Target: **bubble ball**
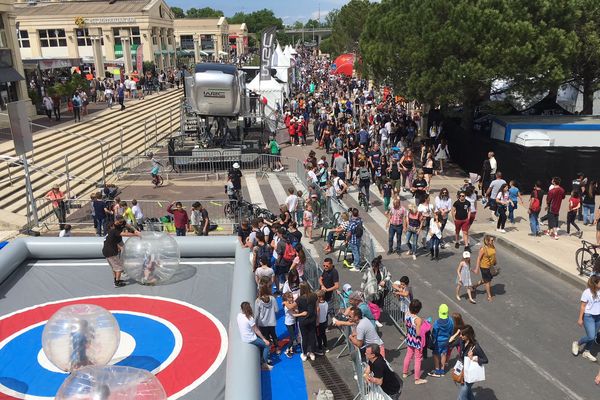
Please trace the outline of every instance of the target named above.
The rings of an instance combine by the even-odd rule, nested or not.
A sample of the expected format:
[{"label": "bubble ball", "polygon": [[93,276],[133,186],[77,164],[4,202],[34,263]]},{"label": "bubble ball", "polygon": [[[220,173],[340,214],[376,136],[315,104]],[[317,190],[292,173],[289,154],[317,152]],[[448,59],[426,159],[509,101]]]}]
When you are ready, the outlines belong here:
[{"label": "bubble ball", "polygon": [[113,365],[111,366],[97,366],[87,367],[74,372],[64,381],[56,395],[55,400],[139,400],[167,400],[165,391],[158,379],[148,371],[131,367]]},{"label": "bubble ball", "polygon": [[90,365],[105,365],[111,360],[119,345],[120,339],[120,330],[117,320],[109,311],[99,306],[90,304],[76,304],[62,307],[47,321],[42,334],[42,348],[49,361],[62,371],[71,372]]},{"label": "bubble ball", "polygon": [[164,283],[171,279],[178,269],[180,258],[180,253],[178,245],[174,238],[167,234],[162,232],[142,232],[142,237],[130,237],[125,243],[122,255],[123,264],[127,275],[143,285],[152,285]]}]

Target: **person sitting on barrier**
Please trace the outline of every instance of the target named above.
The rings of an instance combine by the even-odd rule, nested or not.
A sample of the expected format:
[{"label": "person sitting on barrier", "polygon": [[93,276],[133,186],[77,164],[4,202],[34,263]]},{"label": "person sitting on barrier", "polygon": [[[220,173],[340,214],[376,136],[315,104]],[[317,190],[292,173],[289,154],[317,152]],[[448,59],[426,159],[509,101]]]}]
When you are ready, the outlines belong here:
[{"label": "person sitting on barrier", "polygon": [[403,383],[401,379],[390,367],[382,355],[380,347],[376,344],[371,344],[366,347],[365,356],[368,364],[364,371],[364,379],[368,382],[380,386],[382,391],[388,395],[393,400],[398,400],[402,391]]},{"label": "person sitting on barrier", "polygon": [[340,225],[333,230],[328,233],[327,238],[327,243],[324,249],[325,253],[331,253],[334,249],[334,244],[336,240],[345,240],[346,236],[346,232],[348,228],[349,222],[349,215],[347,212],[343,212],[340,216],[341,220]]},{"label": "person sitting on barrier", "polygon": [[256,346],[261,352],[262,370],[271,370],[273,367],[266,362],[269,360],[269,352],[271,343],[262,335],[256,324],[250,303],[245,301],[241,303],[241,311],[237,316],[237,322],[241,338],[242,341]]}]

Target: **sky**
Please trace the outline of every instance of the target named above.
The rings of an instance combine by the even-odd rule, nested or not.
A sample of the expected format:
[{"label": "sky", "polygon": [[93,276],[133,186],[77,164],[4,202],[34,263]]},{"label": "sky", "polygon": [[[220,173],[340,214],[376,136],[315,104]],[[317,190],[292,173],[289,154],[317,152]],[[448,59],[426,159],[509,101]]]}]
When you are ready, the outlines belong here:
[{"label": "sky", "polygon": [[197,8],[210,7],[224,11],[225,16],[231,16],[239,11],[247,13],[265,8],[273,10],[274,14],[283,20],[284,24],[291,24],[298,20],[305,22],[310,18],[317,19],[319,14],[319,7],[322,22],[326,14],[333,9],[340,8],[350,0],[301,0],[297,1],[281,0],[214,0],[210,1],[204,0],[165,0],[171,6],[176,6],[186,10],[193,7]]}]

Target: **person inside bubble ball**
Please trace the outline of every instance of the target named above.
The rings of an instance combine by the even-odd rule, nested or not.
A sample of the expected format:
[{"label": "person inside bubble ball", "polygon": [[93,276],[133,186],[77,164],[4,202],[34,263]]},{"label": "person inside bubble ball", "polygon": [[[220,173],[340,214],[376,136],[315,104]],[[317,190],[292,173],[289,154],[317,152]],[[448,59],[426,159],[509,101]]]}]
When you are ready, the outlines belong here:
[{"label": "person inside bubble ball", "polygon": [[144,285],[152,285],[156,284],[157,280],[155,273],[156,269],[160,267],[160,263],[159,262],[154,254],[146,253],[143,264],[143,279],[141,283]]},{"label": "person inside bubble ball", "polygon": [[92,363],[87,354],[87,351],[94,336],[94,332],[93,329],[86,320],[80,320],[78,328],[76,325],[71,333],[71,340],[72,350],[70,360],[70,371],[73,371],[92,364]]}]

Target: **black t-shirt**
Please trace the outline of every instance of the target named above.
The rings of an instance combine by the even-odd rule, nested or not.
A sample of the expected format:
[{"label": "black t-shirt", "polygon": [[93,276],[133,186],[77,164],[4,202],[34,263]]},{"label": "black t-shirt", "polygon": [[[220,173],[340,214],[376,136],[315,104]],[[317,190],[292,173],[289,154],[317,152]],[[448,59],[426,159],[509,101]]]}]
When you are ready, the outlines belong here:
[{"label": "black t-shirt", "polygon": [[242,243],[245,243],[252,230],[251,231],[251,227],[249,226],[246,228],[245,229],[240,225],[238,228],[237,233],[238,237],[240,237],[242,241]]},{"label": "black t-shirt", "polygon": [[301,242],[302,234],[299,230],[296,230],[296,231],[288,233],[288,240],[294,247]]},{"label": "black t-shirt", "polygon": [[452,205],[456,209],[455,220],[465,220],[468,218],[468,214],[470,207],[470,203],[467,199],[463,202],[462,202],[458,200]]},{"label": "black t-shirt", "polygon": [[424,179],[415,179],[413,182],[412,187],[416,189],[414,193],[414,195],[418,202],[419,203],[423,202],[423,201],[427,195],[426,191],[424,190],[419,190],[421,189],[425,189],[427,186],[427,181]]},{"label": "black t-shirt", "polygon": [[206,209],[202,209],[201,214],[202,221],[204,222],[209,219],[208,211]]},{"label": "black t-shirt", "polygon": [[[332,270],[326,271],[324,270],[321,276],[323,279],[323,284],[326,288],[330,288],[334,286],[336,282],[339,282],[339,276],[338,271],[334,268],[330,269]],[[332,291],[327,291],[329,292],[325,292],[325,297],[323,298],[327,301],[330,301],[332,297],[334,292]]]},{"label": "black t-shirt", "polygon": [[377,167],[381,164],[381,152],[379,151],[372,151],[369,156],[370,159],[374,166]]},{"label": "black t-shirt", "polygon": [[299,317],[299,322],[301,325],[316,324],[316,312],[317,296],[313,294],[298,297],[297,301],[296,301],[298,312],[301,313],[306,311],[309,314],[305,317]]},{"label": "black t-shirt", "polygon": [[235,189],[237,190],[241,190],[241,180],[242,174],[240,170],[234,168],[229,171],[229,176],[231,177],[232,183]]},{"label": "black t-shirt", "polygon": [[383,357],[379,357],[374,361],[368,363],[374,377],[379,379],[383,379],[381,386],[381,388],[386,394],[390,395],[394,395],[400,392],[402,386],[401,382],[396,375],[388,366]]},{"label": "black t-shirt", "polygon": [[104,257],[111,257],[119,255],[119,249],[118,245],[123,243],[123,240],[121,234],[125,227],[114,227],[109,229],[106,237],[104,243],[102,251]]}]

